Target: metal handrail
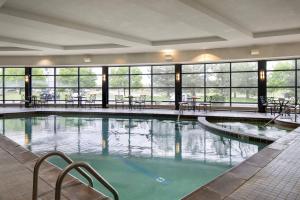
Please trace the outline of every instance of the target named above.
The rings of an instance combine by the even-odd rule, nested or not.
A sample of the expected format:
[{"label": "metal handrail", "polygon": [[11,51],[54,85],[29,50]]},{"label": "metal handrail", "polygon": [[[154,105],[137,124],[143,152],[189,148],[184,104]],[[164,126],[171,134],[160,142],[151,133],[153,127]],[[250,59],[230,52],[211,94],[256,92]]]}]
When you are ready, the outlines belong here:
[{"label": "metal handrail", "polygon": [[75,168],[76,169],[80,167],[85,169],[87,171],[94,177],[104,186],[113,194],[115,200],[119,200],[119,196],[118,193],[114,187],[112,186],[99,174],[88,164],[84,162],[76,162],[78,163],[73,163],[68,166],[59,174],[56,184],[55,196],[55,200],[60,200],[61,196],[61,188],[63,180],[68,173]]},{"label": "metal handrail", "polygon": [[[39,158],[34,167],[33,180],[33,185],[32,200],[37,200],[38,196],[38,175],[40,167],[43,161],[52,156],[58,156],[60,157],[69,164],[72,164],[73,162],[71,159],[62,152],[58,151],[54,151],[56,152],[50,152],[43,156]],[[74,168],[84,177],[86,178],[89,183],[89,186],[93,187],[93,182],[91,177],[86,173],[78,167]]]}]

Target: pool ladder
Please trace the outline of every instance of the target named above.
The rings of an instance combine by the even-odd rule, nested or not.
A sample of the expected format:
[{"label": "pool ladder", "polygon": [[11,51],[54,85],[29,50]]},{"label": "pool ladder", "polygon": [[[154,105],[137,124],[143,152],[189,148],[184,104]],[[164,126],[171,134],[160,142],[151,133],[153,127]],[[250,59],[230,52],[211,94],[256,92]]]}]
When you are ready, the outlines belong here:
[{"label": "pool ladder", "polygon": [[119,200],[119,196],[117,191],[99,174],[87,163],[85,162],[74,162],[66,155],[62,152],[58,151],[52,151],[54,152],[50,152],[43,156],[38,159],[34,167],[33,179],[33,183],[32,200],[38,200],[38,181],[39,175],[38,177],[40,167],[43,162],[44,161],[48,158],[53,156],[57,156],[61,158],[69,164],[63,171],[61,171],[56,182],[55,191],[55,200],[60,200],[61,198],[61,189],[63,181],[65,177],[70,171],[74,169],[78,172],[85,178],[86,178],[88,182],[90,187],[93,187],[93,181],[91,177],[83,170],[81,168],[85,169],[88,172],[96,179],[107,189],[113,194],[114,200]]}]

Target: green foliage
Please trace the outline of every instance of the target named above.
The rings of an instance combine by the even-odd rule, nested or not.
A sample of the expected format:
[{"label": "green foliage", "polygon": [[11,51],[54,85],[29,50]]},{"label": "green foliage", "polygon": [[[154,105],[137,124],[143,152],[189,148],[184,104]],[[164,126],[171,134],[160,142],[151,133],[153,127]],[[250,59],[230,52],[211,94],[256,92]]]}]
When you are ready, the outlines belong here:
[{"label": "green foliage", "polygon": [[[5,71],[5,75],[12,75],[10,76],[6,76],[5,78],[6,86],[23,86],[25,81],[25,72],[24,68],[6,68]],[[23,75],[23,77],[21,76],[15,76],[18,75]]]},{"label": "green foliage", "polygon": [[[110,76],[109,83],[111,88],[112,87],[128,87],[128,76],[126,75],[122,76]],[[134,87],[141,87],[143,86],[142,81],[142,77],[140,76],[132,76],[131,82],[131,86]],[[119,67],[117,68],[112,68],[110,74],[127,74],[128,72],[128,68],[126,67]],[[133,74],[140,74],[142,73],[140,69],[136,68],[135,68],[130,72]]]},{"label": "green foliage", "polygon": [[[269,74],[268,75],[267,79],[268,83],[268,86],[292,86],[294,85],[294,81],[295,77],[294,73],[292,73],[285,71],[276,71],[278,72],[273,72]],[[290,63],[280,62],[272,69],[275,70],[283,70],[290,69],[289,64]]]},{"label": "green foliage", "polygon": [[[78,76],[77,78],[78,69],[76,68],[64,68],[60,69],[59,75],[73,75],[71,76],[57,76],[57,80],[60,84],[62,86],[77,86]],[[96,75],[91,69],[87,68],[82,68],[81,71],[81,73],[87,75],[91,75],[89,76],[81,76],[80,79],[80,83],[85,87],[95,87],[96,85],[97,77]]]}]

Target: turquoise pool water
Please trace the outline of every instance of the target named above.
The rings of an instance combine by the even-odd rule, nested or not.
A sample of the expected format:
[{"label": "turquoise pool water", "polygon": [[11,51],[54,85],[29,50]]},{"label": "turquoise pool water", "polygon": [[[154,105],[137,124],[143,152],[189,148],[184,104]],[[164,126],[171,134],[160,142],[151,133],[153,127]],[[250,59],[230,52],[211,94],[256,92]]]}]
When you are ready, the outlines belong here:
[{"label": "turquoise pool water", "polygon": [[[197,121],[182,120],[178,123],[175,119],[157,118],[106,117],[92,117],[84,116],[78,117],[49,115],[51,116],[35,116],[22,118],[0,119],[0,132],[35,153],[42,154],[49,151],[58,150],[65,152],[74,160],[85,161],[90,164],[118,190],[121,200],[133,200],[137,199],[150,200],[170,200],[179,199],[204,184],[210,181],[225,171],[249,157],[264,147],[264,144],[251,143],[240,141],[215,134],[200,127]],[[61,168],[65,165],[61,160],[56,158],[49,160]],[[97,183],[96,187],[99,191],[109,194]]]},{"label": "turquoise pool water", "polygon": [[276,124],[272,123],[267,126],[263,126],[268,122],[262,121],[245,121],[227,120],[217,119],[215,120],[209,120],[212,122],[224,128],[239,132],[255,135],[267,137],[275,139],[277,139],[284,136],[293,130],[293,128],[284,127]]}]

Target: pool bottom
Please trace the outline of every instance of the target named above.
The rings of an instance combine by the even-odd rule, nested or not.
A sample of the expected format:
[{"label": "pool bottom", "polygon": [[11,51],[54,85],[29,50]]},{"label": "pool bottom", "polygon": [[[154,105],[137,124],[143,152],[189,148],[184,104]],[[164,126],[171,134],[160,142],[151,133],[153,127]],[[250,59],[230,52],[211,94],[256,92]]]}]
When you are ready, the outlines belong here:
[{"label": "pool bottom", "polygon": [[[75,161],[83,161],[88,163],[105,178],[118,190],[121,199],[139,199],[148,200],[159,199],[168,200],[179,199],[194,190],[210,181],[232,167],[228,164],[210,163],[191,161],[185,161],[185,162],[168,159],[150,158],[123,157],[119,156],[106,156],[94,154],[71,154],[70,157]],[[65,163],[59,159],[51,159],[50,162],[59,167],[64,167]],[[108,195],[111,194],[96,181],[95,188],[101,192]],[[84,181],[86,181],[77,173],[71,173],[76,177]]]}]

